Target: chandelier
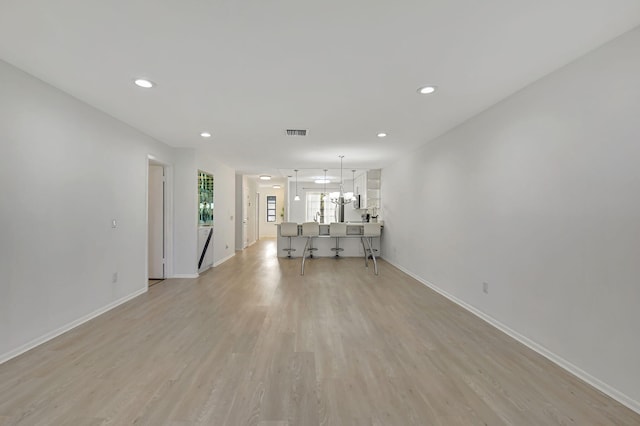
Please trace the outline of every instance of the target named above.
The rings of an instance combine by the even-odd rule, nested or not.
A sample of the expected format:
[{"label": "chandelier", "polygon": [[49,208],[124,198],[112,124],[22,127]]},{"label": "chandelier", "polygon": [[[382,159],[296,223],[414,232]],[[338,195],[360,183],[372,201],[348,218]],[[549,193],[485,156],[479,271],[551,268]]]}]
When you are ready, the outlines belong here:
[{"label": "chandelier", "polygon": [[342,206],[346,205],[350,203],[354,200],[354,193],[350,192],[344,193],[343,184],[343,161],[344,155],[340,155],[340,179],[339,192],[333,192],[325,196],[325,200],[329,199],[328,200],[337,205]]}]

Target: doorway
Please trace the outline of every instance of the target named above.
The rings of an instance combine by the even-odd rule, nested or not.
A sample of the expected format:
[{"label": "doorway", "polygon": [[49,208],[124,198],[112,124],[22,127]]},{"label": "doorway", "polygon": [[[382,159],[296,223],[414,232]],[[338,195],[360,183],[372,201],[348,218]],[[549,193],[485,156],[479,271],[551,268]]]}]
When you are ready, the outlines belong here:
[{"label": "doorway", "polygon": [[250,197],[248,193],[248,189],[243,185],[243,195],[242,218],[242,249],[248,248],[250,239],[249,232],[249,225],[250,221],[249,214],[249,209],[251,205]]},{"label": "doorway", "polygon": [[256,193],[255,206],[255,211],[254,215],[255,219],[255,239],[257,242],[260,238],[260,230],[259,232],[260,226],[260,192]]},{"label": "doorway", "polygon": [[166,275],[165,224],[166,224],[165,211],[165,166],[149,159],[148,172],[148,281],[149,287],[165,279]]}]

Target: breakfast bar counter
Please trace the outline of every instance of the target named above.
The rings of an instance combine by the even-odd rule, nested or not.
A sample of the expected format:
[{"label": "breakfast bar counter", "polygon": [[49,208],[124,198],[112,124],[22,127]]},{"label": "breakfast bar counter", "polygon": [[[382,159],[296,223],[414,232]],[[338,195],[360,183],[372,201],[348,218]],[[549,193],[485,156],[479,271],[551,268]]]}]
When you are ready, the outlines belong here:
[{"label": "breakfast bar counter", "polygon": [[[359,222],[347,222],[347,236],[339,238],[339,247],[345,249],[339,252],[339,257],[360,257],[364,256],[364,249],[360,237],[363,232],[363,223]],[[313,238],[313,247],[318,249],[312,253],[314,257],[335,257],[336,252],[331,249],[336,247],[336,237],[329,237],[329,224],[319,224],[320,236]],[[291,248],[296,250],[291,252],[291,257],[301,257],[307,240],[301,233],[302,224],[298,224],[299,231],[297,237],[291,237]],[[289,248],[289,237],[281,237],[280,224],[278,224],[277,241],[278,257],[287,257],[287,251],[283,249]],[[380,242],[380,238],[373,238],[371,242],[373,247],[376,251],[376,256],[381,256]]]}]

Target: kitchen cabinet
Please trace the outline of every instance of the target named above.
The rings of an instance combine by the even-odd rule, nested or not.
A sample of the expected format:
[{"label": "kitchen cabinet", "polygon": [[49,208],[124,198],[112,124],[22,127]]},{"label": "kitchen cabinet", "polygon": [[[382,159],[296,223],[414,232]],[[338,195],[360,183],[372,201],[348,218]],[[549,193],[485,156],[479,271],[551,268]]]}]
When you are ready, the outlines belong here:
[{"label": "kitchen cabinet", "polygon": [[366,209],[377,209],[372,214],[377,214],[377,211],[380,207],[380,197],[381,175],[381,169],[373,169],[366,172],[367,178],[366,189],[367,195],[366,200],[367,198]]}]

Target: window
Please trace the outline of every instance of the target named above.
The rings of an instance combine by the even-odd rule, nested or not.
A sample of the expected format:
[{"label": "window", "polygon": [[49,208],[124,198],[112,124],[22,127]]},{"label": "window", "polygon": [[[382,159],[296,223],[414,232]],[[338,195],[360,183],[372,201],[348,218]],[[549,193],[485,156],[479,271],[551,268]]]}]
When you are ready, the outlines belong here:
[{"label": "window", "polygon": [[[322,193],[318,192],[306,192],[306,221],[317,221],[321,223],[328,223],[336,221],[336,205],[328,200],[321,204],[321,197]],[[324,203],[324,218],[321,218],[321,207]]]},{"label": "window", "polygon": [[267,222],[275,222],[276,220],[276,196],[267,196]]}]

